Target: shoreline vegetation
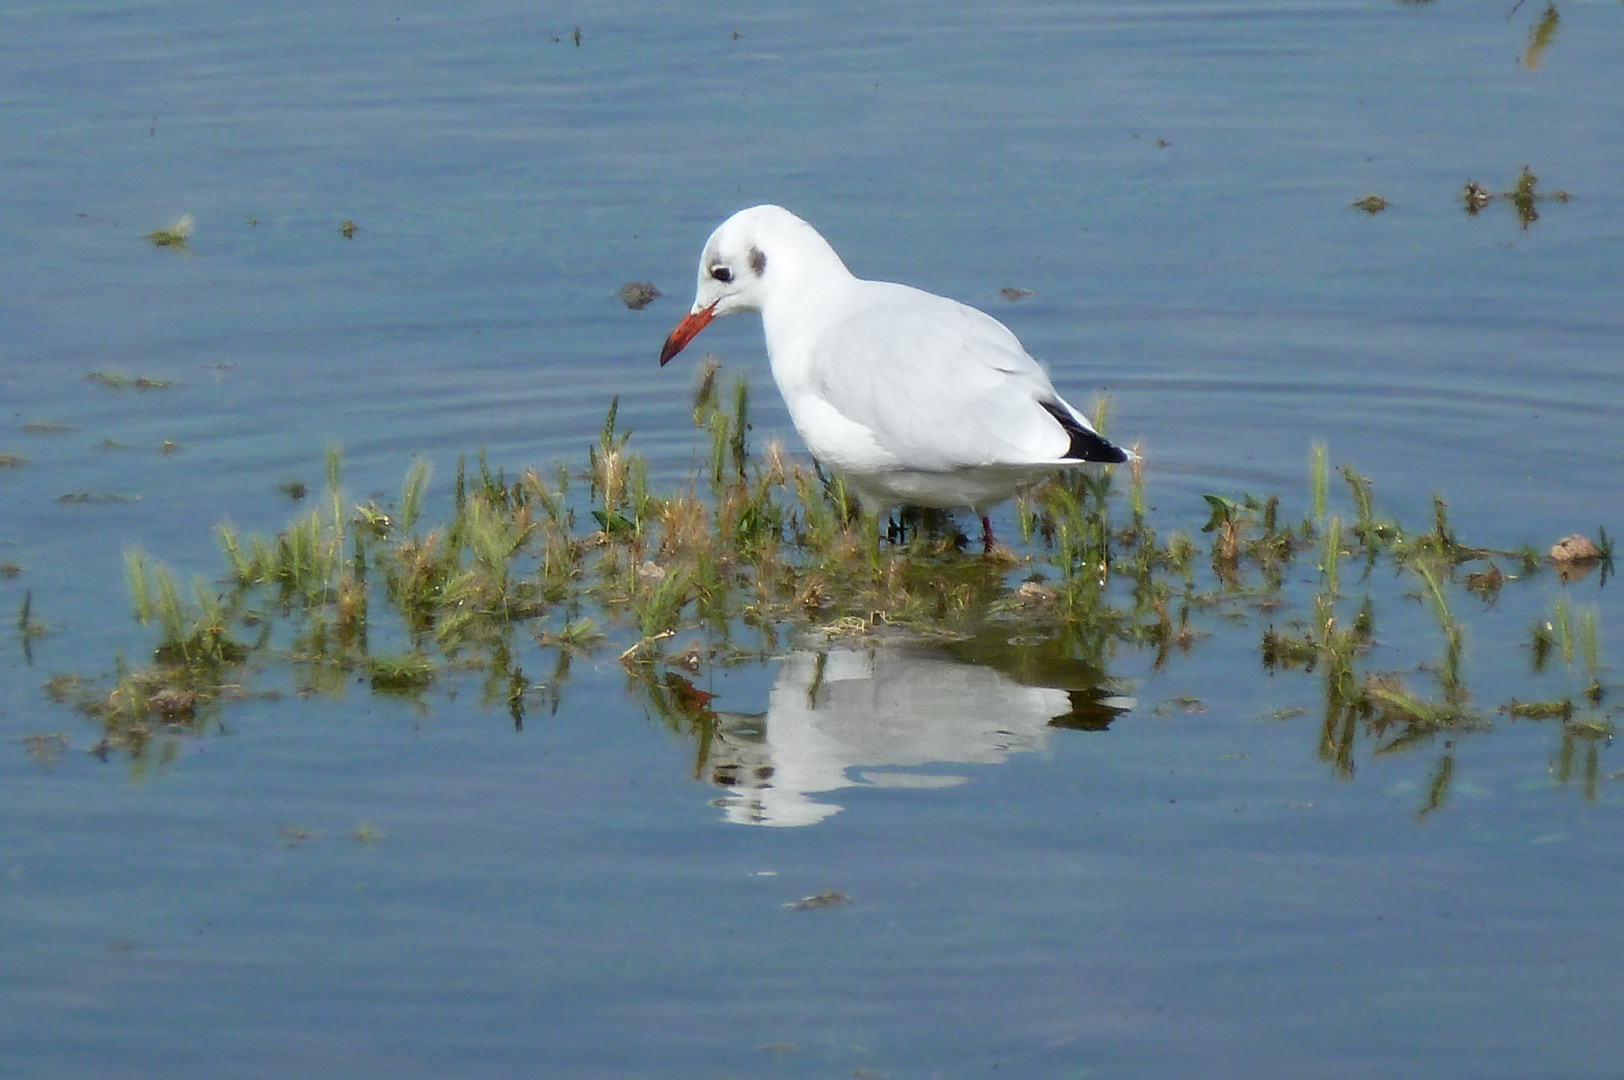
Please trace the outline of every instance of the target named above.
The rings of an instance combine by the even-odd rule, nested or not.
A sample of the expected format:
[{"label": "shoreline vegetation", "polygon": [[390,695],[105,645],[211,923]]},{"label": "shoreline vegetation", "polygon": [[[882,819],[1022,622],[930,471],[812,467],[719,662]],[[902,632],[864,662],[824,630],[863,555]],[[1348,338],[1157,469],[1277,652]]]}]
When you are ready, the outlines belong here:
[{"label": "shoreline vegetation", "polygon": [[[327,451],[325,493],[275,537],[247,536],[217,525],[225,572],[183,587],[164,565],[140,550],[125,554],[133,617],[157,639],[149,655],[100,675],[57,674],[45,689],[101,726],[94,754],[127,756],[136,767],[174,757],[181,737],[215,729],[232,703],[279,693],[263,686],[290,678],[300,695],[338,695],[359,679],[374,692],[418,702],[455,674],[482,675],[484,705],[505,708],[518,726],[530,712],[556,710],[576,657],[613,657],[663,722],[696,738],[702,758],[717,716],[694,679],[710,667],[765,662],[797,642],[948,643],[973,662],[979,641],[1003,655],[1024,649],[1106,670],[1129,649],[1159,672],[1214,634],[1250,636],[1266,672],[1296,671],[1321,683],[1319,755],[1338,775],[1351,776],[1361,742],[1374,754],[1429,750],[1433,756],[1420,814],[1442,806],[1454,774],[1456,739],[1514,721],[1561,726],[1553,777],[1595,798],[1613,725],[1597,612],[1558,588],[1528,634],[1524,660],[1544,692],[1491,705],[1474,700],[1464,671],[1468,636],[1456,609],[1469,602],[1487,613],[1503,590],[1612,574],[1612,539],[1569,538],[1552,553],[1480,549],[1457,539],[1441,497],[1423,529],[1381,515],[1370,481],[1346,466],[1337,471],[1351,514],[1331,512],[1332,470],[1324,444],[1310,448],[1308,505],[1294,518],[1276,497],[1208,495],[1209,521],[1166,530],[1146,512],[1142,463],[1058,475],[1016,500],[1013,544],[972,554],[951,516],[935,512],[866,519],[836,481],[774,444],[751,454],[748,382],[723,383],[717,361],[707,358],[692,399],[700,462],[676,490],[656,493],[611,404],[584,464],[508,475],[479,458],[459,464],[448,519],[425,520],[426,463],[413,464],[393,505],[351,503],[342,492],[339,451]],[[1376,647],[1377,607],[1409,599],[1427,607],[1437,640],[1431,655],[1404,657]],[[26,603],[17,625],[31,637],[40,626]]]}]

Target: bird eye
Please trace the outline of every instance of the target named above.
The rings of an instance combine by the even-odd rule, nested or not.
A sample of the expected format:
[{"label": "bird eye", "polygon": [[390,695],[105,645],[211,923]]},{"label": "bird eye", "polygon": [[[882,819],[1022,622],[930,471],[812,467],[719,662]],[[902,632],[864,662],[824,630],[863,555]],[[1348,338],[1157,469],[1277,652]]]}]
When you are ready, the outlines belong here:
[{"label": "bird eye", "polygon": [[725,283],[731,282],[733,278],[733,272],[726,266],[720,265],[715,267],[711,271],[711,275],[715,280]]}]

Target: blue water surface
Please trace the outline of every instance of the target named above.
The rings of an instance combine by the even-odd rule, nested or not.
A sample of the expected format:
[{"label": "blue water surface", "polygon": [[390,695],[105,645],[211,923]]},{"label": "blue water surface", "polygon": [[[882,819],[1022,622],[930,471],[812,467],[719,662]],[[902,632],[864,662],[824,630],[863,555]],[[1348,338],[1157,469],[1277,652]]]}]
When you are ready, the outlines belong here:
[{"label": "blue water surface", "polygon": [[[295,511],[276,485],[321,482],[323,448],[340,445],[350,495],[388,497],[414,458],[435,465],[429,500],[444,509],[459,454],[513,470],[581,457],[613,395],[657,481],[675,482],[695,458],[686,360],[658,369],[659,343],[688,306],[701,243],[732,210],[772,200],[812,221],[860,275],[908,282],[986,308],[1008,323],[1075,402],[1110,396],[1110,434],[1143,447],[1157,520],[1195,530],[1208,492],[1305,498],[1310,442],[1372,477],[1383,506],[1424,524],[1441,492],[1462,538],[1507,549],[1619,524],[1624,435],[1617,352],[1624,337],[1624,6],[1563,0],[1554,40],[1531,68],[1526,48],[1544,6],[1283,2],[567,6],[479,1],[454,5],[54,3],[0,10],[0,449],[29,463],[0,471],[1,609],[30,600],[49,637],[0,637],[0,1070],[29,1077],[1600,1077],[1618,1074],[1624,912],[1617,763],[1603,743],[1590,799],[1564,769],[1558,729],[1514,722],[1450,748],[1456,780],[1443,807],[1419,816],[1437,755],[1361,755],[1350,779],[1320,760],[1316,680],[1260,669],[1255,629],[1210,635],[1167,668],[1124,650],[1110,673],[1137,702],[1104,732],[1020,726],[1025,700],[929,754],[918,749],[942,728],[898,675],[891,713],[917,728],[867,747],[782,720],[793,660],[710,675],[719,706],[806,736],[773,752],[843,786],[806,784],[803,827],[745,827],[612,657],[579,660],[556,711],[515,725],[468,674],[418,706],[367,692],[303,699],[283,672],[262,675],[282,696],[234,705],[223,728],[141,768],[87,754],[99,730],[43,692],[51,674],[103,672],[152,648],[124,597],[122,553],[138,546],[187,575],[219,573],[214,523],[272,532]],[[1553,594],[1508,594],[1471,620],[1470,675],[1485,706],[1530,691],[1526,634]],[[799,446],[765,370],[758,321],[715,324],[699,342],[753,379],[757,438]],[[1553,192],[1526,229],[1503,198],[1470,217],[1458,197],[1468,179],[1504,192],[1526,163]],[[1437,652],[1419,602],[1380,625],[1387,663],[1413,668]],[[1592,577],[1562,593],[1612,626],[1624,625],[1616,595]],[[84,379],[95,370],[179,381],[165,391],[109,390]],[[197,223],[185,252],[140,239],[185,213]],[[650,280],[666,295],[632,312],[614,290]],[[783,906],[831,889],[852,902],[804,911]],[[66,734],[54,765],[21,740]],[[1390,204],[1372,217],[1349,204],[1375,192]]]}]

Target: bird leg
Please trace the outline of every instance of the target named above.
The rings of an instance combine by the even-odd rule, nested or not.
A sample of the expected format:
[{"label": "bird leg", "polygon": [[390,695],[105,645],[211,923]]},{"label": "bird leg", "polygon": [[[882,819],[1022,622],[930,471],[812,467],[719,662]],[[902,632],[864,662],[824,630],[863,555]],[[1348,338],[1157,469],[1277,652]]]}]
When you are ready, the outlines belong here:
[{"label": "bird leg", "polygon": [[983,513],[980,517],[983,528],[983,532],[984,554],[990,554],[994,548],[994,539],[992,527],[989,516]]}]

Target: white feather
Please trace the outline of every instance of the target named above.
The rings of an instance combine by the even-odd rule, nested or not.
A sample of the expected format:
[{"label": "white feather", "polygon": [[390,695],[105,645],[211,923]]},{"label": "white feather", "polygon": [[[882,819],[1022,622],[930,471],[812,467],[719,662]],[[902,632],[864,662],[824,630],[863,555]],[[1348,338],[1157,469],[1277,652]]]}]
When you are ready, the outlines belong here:
[{"label": "white feather", "polygon": [[775,205],[741,210],[712,233],[702,254],[691,335],[711,317],[752,310],[761,312],[771,368],[792,420],[813,455],[877,511],[899,503],[943,508],[970,507],[978,512],[1059,470],[1082,464],[1066,456],[1073,438],[1043,403],[1060,408],[1085,432],[1094,432],[1087,420],[1059,396],[1044,370],[997,319],[964,304],[903,285],[856,278],[812,226]]}]

